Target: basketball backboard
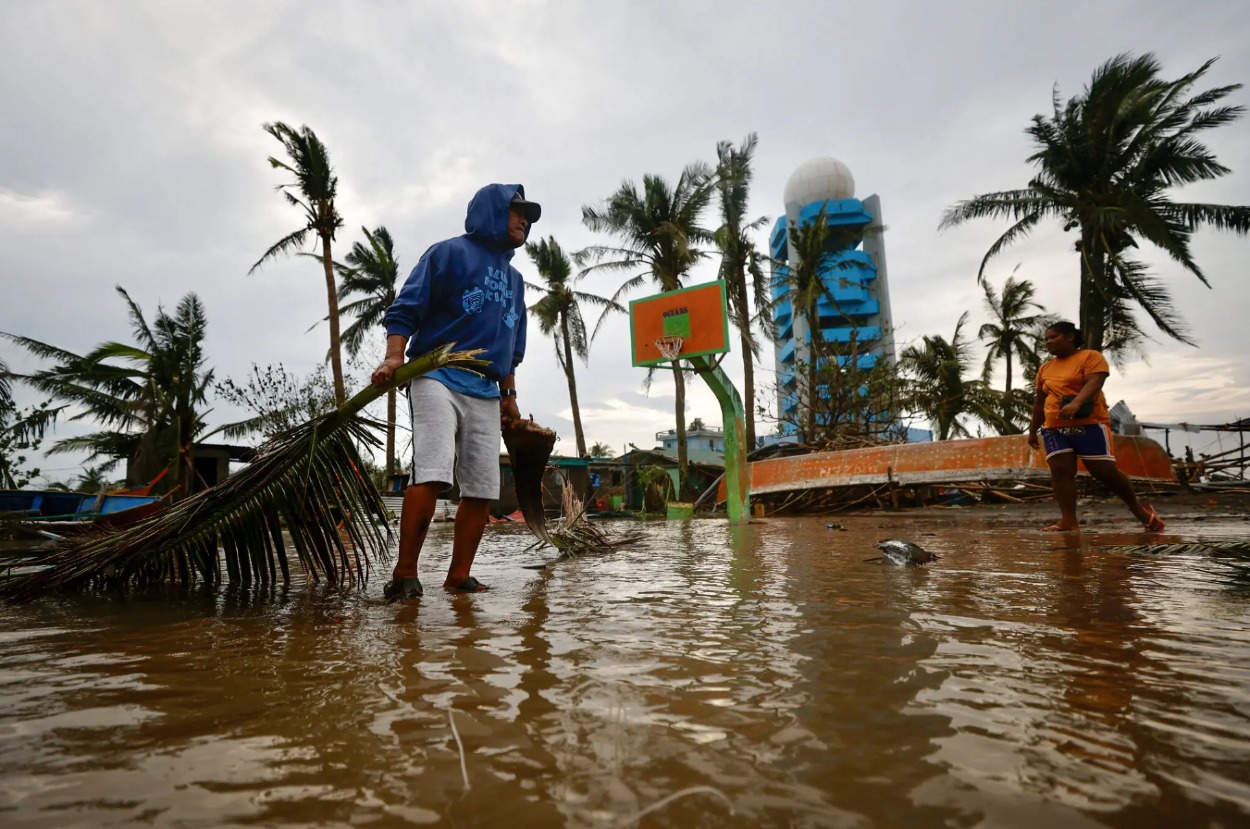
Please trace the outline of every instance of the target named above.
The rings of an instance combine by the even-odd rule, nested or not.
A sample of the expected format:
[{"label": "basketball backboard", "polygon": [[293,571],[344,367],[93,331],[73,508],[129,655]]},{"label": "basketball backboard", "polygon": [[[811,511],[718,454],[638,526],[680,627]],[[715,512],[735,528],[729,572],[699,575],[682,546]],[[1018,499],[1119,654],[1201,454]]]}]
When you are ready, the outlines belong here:
[{"label": "basketball backboard", "polygon": [[720,280],[630,301],[629,307],[633,365],[645,367],[670,362],[675,357],[679,359],[727,352],[729,348],[729,329],[726,305],[725,284]]}]

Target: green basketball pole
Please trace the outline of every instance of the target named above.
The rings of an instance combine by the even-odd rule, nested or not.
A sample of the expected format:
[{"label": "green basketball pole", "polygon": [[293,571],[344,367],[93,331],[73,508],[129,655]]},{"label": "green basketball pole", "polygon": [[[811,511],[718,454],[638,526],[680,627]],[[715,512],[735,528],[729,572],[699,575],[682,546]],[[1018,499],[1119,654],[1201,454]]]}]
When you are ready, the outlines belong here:
[{"label": "green basketball pole", "polygon": [[720,404],[724,427],[726,508],[730,522],[743,522],[750,519],[750,480],[745,441],[745,412],[741,397],[728,376],[720,369],[719,365],[713,365],[706,356],[684,358],[691,364],[711,389]]}]

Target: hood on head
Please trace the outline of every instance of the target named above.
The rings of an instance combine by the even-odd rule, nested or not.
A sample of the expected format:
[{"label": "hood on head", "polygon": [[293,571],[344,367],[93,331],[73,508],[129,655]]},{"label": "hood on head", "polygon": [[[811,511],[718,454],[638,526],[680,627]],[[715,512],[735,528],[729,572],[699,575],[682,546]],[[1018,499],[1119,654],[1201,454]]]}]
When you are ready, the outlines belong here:
[{"label": "hood on head", "polygon": [[[514,196],[525,197],[523,185],[517,184],[489,184],[479,189],[469,203],[464,226],[467,235],[495,243],[502,243],[506,240],[508,221],[509,206]],[[531,226],[527,225],[527,235]]]}]

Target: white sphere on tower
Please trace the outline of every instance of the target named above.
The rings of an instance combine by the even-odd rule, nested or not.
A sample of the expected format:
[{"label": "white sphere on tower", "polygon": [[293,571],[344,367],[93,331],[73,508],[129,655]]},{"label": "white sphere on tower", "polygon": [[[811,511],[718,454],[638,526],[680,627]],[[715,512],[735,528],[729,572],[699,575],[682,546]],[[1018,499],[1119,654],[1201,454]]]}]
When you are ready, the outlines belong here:
[{"label": "white sphere on tower", "polygon": [[831,157],[817,157],[804,162],[790,176],[785,186],[784,201],[787,214],[796,214],[799,208],[813,202],[853,198],[855,189],[854,179],[848,167],[840,161]]}]

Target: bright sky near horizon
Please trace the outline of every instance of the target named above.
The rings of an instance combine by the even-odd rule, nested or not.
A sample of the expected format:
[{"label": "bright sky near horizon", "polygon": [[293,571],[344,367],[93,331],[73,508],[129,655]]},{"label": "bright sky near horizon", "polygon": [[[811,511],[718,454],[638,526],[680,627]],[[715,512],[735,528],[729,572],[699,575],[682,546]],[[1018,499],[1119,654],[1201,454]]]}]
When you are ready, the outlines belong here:
[{"label": "bright sky near horizon", "polygon": [[[1034,113],[1049,113],[1052,93],[1076,95],[1097,66],[1118,52],[1154,52],[1172,78],[1218,56],[1204,87],[1250,82],[1250,17],[1242,0],[1053,2],[667,2],[322,2],[17,2],[0,5],[0,329],[79,351],[131,334],[115,285],[123,285],[150,315],[195,290],[209,313],[208,354],[220,377],[243,378],[253,361],[307,373],[327,349],[324,285],[317,262],[294,257],[246,274],[271,243],[297,227],[301,216],[273,191],[285,179],[265,161],[281,148],[260,126],[278,120],[311,126],[330,149],[340,180],[343,254],[365,226],[391,229],[404,275],[431,243],[461,232],[466,202],[482,183],[520,181],[545,210],[531,237],[553,235],[569,252],[601,240],[581,226],[580,207],[601,201],[624,180],[655,172],[673,180],[691,160],[714,161],[716,143],[759,133],[751,213],[777,217],[787,176],[809,157],[836,156],[853,170],[858,196],[881,195],[897,341],[901,344],[930,333],[949,337],[961,312],[971,309],[973,329],[988,318],[975,277],[981,257],[1004,225],[984,221],[938,233],[943,209],[977,193],[1022,186],[1031,175],[1026,127]],[[1157,337],[1143,360],[1116,369],[1106,391],[1148,421],[1221,422],[1250,415],[1248,238],[1204,230],[1193,248],[1213,287],[1209,290],[1156,251],[1145,251],[1199,342],[1195,349]],[[672,423],[672,382],[660,374],[646,394],[641,370],[629,366],[627,323],[616,318],[605,325],[577,377],[587,441],[646,447]],[[1017,264],[1049,310],[1072,317],[1077,311],[1077,267],[1069,236],[1049,226],[1000,257],[989,273],[998,286]],[[574,450],[569,405],[552,347],[535,330],[518,382],[522,410],[561,432],[560,452]],[[1180,200],[1250,204],[1250,117],[1204,134],[1207,144],[1233,173],[1219,181],[1174,192]],[[710,392],[695,383],[686,416],[719,421]],[[620,284],[617,276],[591,275],[580,288],[607,295]],[[7,341],[0,356],[18,370],[35,365]],[[237,415],[219,403],[209,419],[214,426]],[[514,262],[531,281],[537,273],[522,252]],[[766,346],[761,381],[772,381],[772,351]],[[740,361],[732,354],[724,366],[740,379]],[[691,281],[713,278],[714,258]],[[43,465],[50,470],[74,465],[63,456]],[[1230,101],[1250,106],[1250,90],[1242,89]],[[351,385],[364,383],[368,369],[355,369]],[[63,424],[57,438],[84,430]]]}]

